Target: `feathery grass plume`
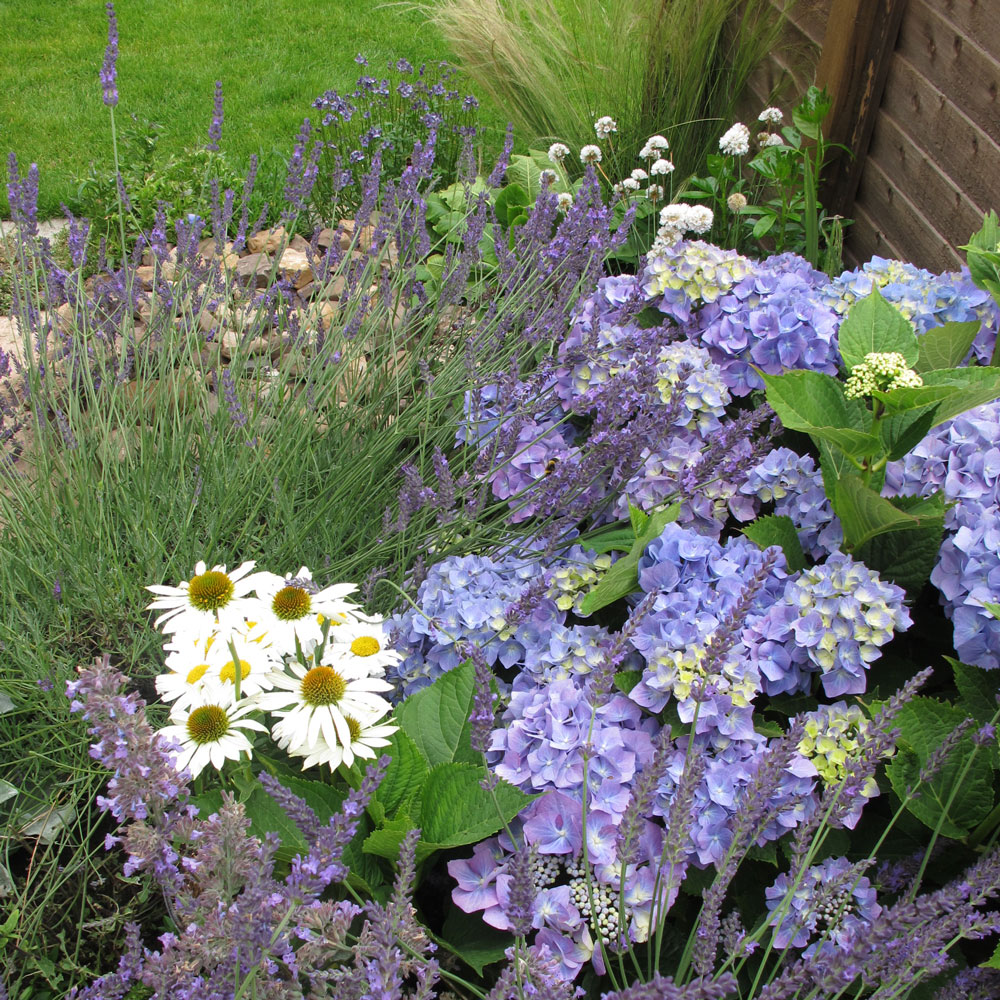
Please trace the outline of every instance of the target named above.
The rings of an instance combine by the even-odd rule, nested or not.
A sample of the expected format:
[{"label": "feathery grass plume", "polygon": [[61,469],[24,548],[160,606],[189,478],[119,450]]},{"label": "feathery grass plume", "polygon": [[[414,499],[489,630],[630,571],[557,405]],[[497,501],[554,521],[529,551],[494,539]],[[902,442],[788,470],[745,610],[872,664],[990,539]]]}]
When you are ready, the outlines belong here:
[{"label": "feathery grass plume", "polygon": [[732,111],[753,71],[776,42],[784,14],[767,0],[639,0],[610,4],[597,0],[577,0],[567,5],[549,0],[445,0],[433,3],[413,3],[441,32],[478,88],[509,113],[519,131],[534,141],[560,139],[579,149],[593,140],[595,115],[613,115],[618,127],[614,146],[633,158],[648,137],[667,130],[681,177],[694,172],[716,141],[719,121],[731,121]]}]

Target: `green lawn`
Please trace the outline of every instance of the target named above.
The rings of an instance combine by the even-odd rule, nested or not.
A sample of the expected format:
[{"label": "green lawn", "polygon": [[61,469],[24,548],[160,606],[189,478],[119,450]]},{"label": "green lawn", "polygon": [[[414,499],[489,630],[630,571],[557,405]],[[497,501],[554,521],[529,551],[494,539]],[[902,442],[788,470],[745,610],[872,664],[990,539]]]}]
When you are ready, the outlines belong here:
[{"label": "green lawn", "polygon": [[[362,0],[181,0],[155,4],[147,0],[117,0],[120,52],[118,64],[119,122],[131,113],[164,125],[157,149],[163,156],[205,142],[212,113],[214,80],[223,80],[226,116],[221,147],[240,165],[254,152],[287,151],[313,99],[327,89],[350,90],[361,69],[353,60],[360,51],[369,58],[373,75],[382,72],[387,61],[403,55],[414,63],[435,62],[448,56],[442,39],[415,13]],[[40,216],[57,215],[60,202],[75,206],[77,183],[92,160],[107,164],[111,158],[110,131],[98,76],[106,45],[107,19],[101,0],[0,0],[0,152],[15,151],[23,167],[36,161],[40,169]],[[502,130],[503,118],[485,107],[484,123]],[[6,184],[0,196],[0,213],[7,214]]]}]

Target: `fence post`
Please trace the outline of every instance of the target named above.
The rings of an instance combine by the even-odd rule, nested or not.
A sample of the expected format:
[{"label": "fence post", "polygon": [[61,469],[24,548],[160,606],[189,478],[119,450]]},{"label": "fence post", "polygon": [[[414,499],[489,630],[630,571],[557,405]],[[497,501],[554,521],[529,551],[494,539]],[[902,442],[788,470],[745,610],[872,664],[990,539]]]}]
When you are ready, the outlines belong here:
[{"label": "fence post", "polygon": [[817,85],[826,88],[832,96],[833,106],[825,127],[827,141],[844,144],[853,156],[840,151],[833,151],[821,194],[821,200],[827,213],[850,216],[900,26],[907,0],[832,0],[817,72]]}]

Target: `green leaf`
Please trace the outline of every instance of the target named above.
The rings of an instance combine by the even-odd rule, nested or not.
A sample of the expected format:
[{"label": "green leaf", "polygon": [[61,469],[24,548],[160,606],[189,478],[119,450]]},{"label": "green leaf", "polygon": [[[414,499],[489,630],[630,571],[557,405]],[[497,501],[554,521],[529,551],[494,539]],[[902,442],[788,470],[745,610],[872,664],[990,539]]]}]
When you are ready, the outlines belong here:
[{"label": "green leaf", "polygon": [[486,775],[485,767],[462,763],[445,763],[432,767],[424,784],[420,820],[422,839],[432,850],[473,844],[496,833],[537,796],[526,794],[506,781],[500,780],[492,796],[480,784]]},{"label": "green leaf", "polygon": [[498,930],[488,925],[477,914],[465,914],[456,907],[450,906],[440,936],[436,938],[481,976],[485,967],[504,958],[505,952],[515,942],[512,934]]},{"label": "green leaf", "polygon": [[874,536],[855,550],[854,557],[907,591],[912,598],[916,597],[928,581],[939,553],[944,527],[945,499],[943,493],[938,493],[929,498],[917,497],[897,497],[889,499],[893,505],[907,513],[924,519],[920,525],[911,529],[895,530]]},{"label": "green leaf", "polygon": [[900,459],[920,443],[933,426],[937,409],[937,403],[927,406],[919,407],[902,412],[888,414],[879,421],[878,428],[884,451],[892,461]]},{"label": "green leaf", "polygon": [[469,739],[469,720],[475,688],[474,665],[469,660],[438,678],[433,684],[409,696],[399,707],[396,714],[400,727],[411,738],[430,766],[457,761],[476,763],[482,758],[472,749]]},{"label": "green leaf", "polygon": [[649,521],[649,516],[639,507],[633,504],[629,501],[628,506],[630,523],[634,536],[639,538]]},{"label": "green leaf", "polygon": [[616,688],[627,695],[641,680],[642,676],[642,671],[636,670],[626,670],[617,672],[614,678],[614,684]]},{"label": "green leaf", "polygon": [[804,431],[817,438],[832,443],[854,458],[859,460],[881,453],[881,441],[871,432],[872,416],[860,400],[847,400],[841,382],[829,375],[810,371],[794,371],[777,376],[760,373],[765,384],[767,401],[787,429]]},{"label": "green leaf", "polygon": [[778,218],[772,214],[768,214],[761,217],[754,225],[752,229],[752,234],[755,239],[761,239],[773,228]]},{"label": "green leaf", "polygon": [[815,140],[819,138],[822,123],[832,107],[832,99],[828,92],[813,85],[809,87],[799,104],[792,110],[792,119],[796,127],[805,135]]},{"label": "green leaf", "polygon": [[856,365],[863,363],[867,353],[898,352],[904,356],[908,365],[912,367],[918,361],[919,349],[914,328],[910,322],[874,288],[870,295],[855,302],[851,307],[839,330],[838,345],[848,371]]},{"label": "green leaf", "polygon": [[516,183],[510,183],[500,192],[495,201],[494,206],[498,222],[505,227],[510,227],[513,219],[523,213],[524,208],[529,204],[527,193],[521,185]]},{"label": "green leaf", "polygon": [[397,861],[399,857],[400,846],[407,833],[416,826],[408,814],[401,813],[395,817],[368,834],[364,840],[361,849],[364,854],[381,857],[393,862]]},{"label": "green leaf", "polygon": [[980,967],[989,968],[1000,969],[1000,943],[998,943],[992,956],[980,965]]},{"label": "green leaf", "polygon": [[14,797],[19,793],[19,789],[14,785],[4,779],[0,779],[0,803],[5,802]]},{"label": "green leaf", "polygon": [[636,540],[636,533],[630,528],[617,528],[580,540],[584,546],[598,554],[602,554],[611,551],[629,551]]},{"label": "green leaf", "polygon": [[806,562],[797,530],[790,517],[783,515],[772,515],[759,518],[742,529],[743,533],[762,549],[777,545],[782,549],[789,572],[797,572],[805,567]]},{"label": "green leaf", "polygon": [[931,372],[923,377],[924,387],[958,386],[963,390],[959,393],[946,397],[940,404],[935,416],[935,426],[970,409],[1000,397],[1000,373],[994,367],[973,367],[948,369]]},{"label": "green leaf", "polygon": [[598,584],[586,596],[581,604],[581,610],[584,615],[588,615],[635,591],[638,586],[638,562],[647,545],[658,537],[666,526],[677,518],[681,506],[676,503],[651,515],[642,533],[634,542],[629,552],[610,567]]},{"label": "green leaf", "polygon": [[428,771],[427,762],[417,745],[401,728],[392,734],[387,752],[391,755],[391,762],[375,794],[375,800],[381,805],[388,816],[393,816],[403,803],[411,800],[422,785]]},{"label": "green leaf", "polygon": [[918,361],[912,366],[920,375],[939,369],[949,369],[961,366],[967,357],[980,328],[978,320],[967,322],[949,322],[929,330],[918,339],[919,351]]},{"label": "green leaf", "polygon": [[[992,770],[987,754],[979,751],[972,760],[965,777],[959,786],[959,777],[974,747],[968,732],[960,741],[934,779],[921,787],[919,796],[908,805],[908,810],[926,826],[935,830],[940,822],[943,836],[959,839],[965,836],[986,817],[993,805]],[[920,770],[943,741],[966,717],[961,709],[926,697],[918,697],[903,706],[894,723],[900,729],[899,750],[886,769],[893,789],[902,800],[908,788],[916,786]],[[945,808],[954,791],[955,797],[946,815]]]},{"label": "green leaf", "polygon": [[996,619],[1000,620],[1000,604],[982,601],[984,608]]},{"label": "green leaf", "polygon": [[923,503],[902,511],[891,499],[883,498],[868,487],[859,475],[845,475],[836,481],[831,502],[842,524],[846,545],[852,550],[862,545],[871,538],[886,532],[909,530],[936,523],[939,516],[936,498],[920,498]]}]

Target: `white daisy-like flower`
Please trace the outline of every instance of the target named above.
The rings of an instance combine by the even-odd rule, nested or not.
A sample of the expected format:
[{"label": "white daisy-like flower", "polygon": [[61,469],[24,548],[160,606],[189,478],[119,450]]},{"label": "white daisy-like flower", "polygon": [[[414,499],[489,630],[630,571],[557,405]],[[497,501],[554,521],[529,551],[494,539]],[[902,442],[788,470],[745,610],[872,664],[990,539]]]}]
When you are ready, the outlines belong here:
[{"label": "white daisy-like flower", "polygon": [[302,770],[318,765],[327,765],[334,771],[342,763],[349,767],[358,759],[375,759],[377,755],[376,750],[390,745],[389,738],[399,727],[390,723],[377,724],[373,723],[364,724],[351,716],[346,716],[350,737],[349,742],[345,745],[338,743],[331,747],[321,735],[311,747],[293,751],[289,749],[286,740],[284,747],[280,741],[278,746],[287,751],[290,756],[303,758]]},{"label": "white daisy-like flower", "polygon": [[390,691],[392,686],[380,678],[369,676],[366,671],[353,669],[350,663],[339,663],[337,667],[321,664],[309,667],[291,660],[287,671],[275,672],[270,676],[275,690],[256,696],[255,702],[258,707],[277,716],[279,720],[272,729],[272,736],[291,753],[301,753],[304,749],[313,747],[321,735],[329,746],[349,744],[351,738],[347,717],[363,720],[376,720],[387,714],[391,706],[378,692]]},{"label": "white daisy-like flower", "polygon": [[600,148],[595,145],[584,145],[580,151],[580,159],[583,164],[593,164],[600,163],[602,159],[602,153]]},{"label": "white daisy-like flower", "polygon": [[617,133],[618,129],[616,121],[609,116],[604,116],[597,119],[594,125],[595,133],[598,139],[602,141],[609,139],[613,133]]},{"label": "white daisy-like flower", "polygon": [[177,586],[153,585],[145,588],[157,596],[146,609],[165,611],[153,623],[167,633],[188,632],[201,637],[218,629],[241,625],[244,617],[252,612],[257,605],[249,596],[258,584],[257,575],[252,573],[256,562],[247,561],[231,572],[223,565],[217,565],[208,570],[205,562],[197,562],[193,577]]},{"label": "white daisy-like flower", "polygon": [[556,142],[549,147],[548,154],[548,159],[553,163],[560,166],[570,153],[569,147],[560,142]]},{"label": "white daisy-like flower", "polygon": [[384,622],[374,615],[371,620],[364,622],[348,623],[330,632],[330,639],[323,652],[320,662],[335,666],[341,663],[349,663],[353,671],[364,671],[373,676],[383,676],[386,667],[400,662],[404,658],[388,644]]},{"label": "white daisy-like flower", "polygon": [[640,190],[640,182],[631,177],[625,179],[621,182],[621,186],[624,191],[634,192]]},{"label": "white daisy-like flower", "polygon": [[749,152],[750,134],[749,129],[744,124],[737,122],[719,139],[719,149],[724,155],[739,156],[745,155]]},{"label": "white daisy-like flower", "polygon": [[645,181],[649,179],[648,173],[644,170],[640,168],[637,168],[631,172],[631,178],[637,181]]},{"label": "white daisy-like flower", "polygon": [[639,157],[643,159],[652,159],[661,156],[663,152],[669,149],[669,144],[665,137],[659,134],[649,137],[639,153]]},{"label": "white daisy-like flower", "polygon": [[783,120],[783,113],[778,107],[768,107],[762,111],[758,117],[758,121],[770,125],[780,125]]},{"label": "white daisy-like flower", "polygon": [[573,195],[567,192],[563,192],[557,195],[557,208],[564,213],[568,212],[574,203]]},{"label": "white daisy-like flower", "polygon": [[359,607],[345,598],[358,588],[353,584],[336,584],[320,589],[313,582],[311,572],[304,565],[294,576],[282,577],[272,574],[261,574],[256,591],[262,606],[262,614],[256,626],[266,633],[266,640],[285,654],[294,656],[296,635],[301,646],[321,640],[325,620],[337,623],[352,620]]},{"label": "white daisy-like flower", "polygon": [[269,644],[267,633],[258,628],[245,632],[236,632],[213,643],[207,654],[207,661],[210,665],[209,675],[212,683],[232,688],[234,695],[237,667],[240,673],[240,688],[241,698],[249,697],[272,689],[271,674],[279,660],[279,651]]},{"label": "white daisy-like flower", "polygon": [[[205,688],[215,677],[212,664],[208,660],[208,650],[214,643],[216,637],[212,636],[205,640],[192,641],[185,639],[165,644],[167,654],[165,664],[167,671],[156,676],[153,684],[163,701],[176,701],[175,709],[185,709],[200,699]],[[228,703],[232,703],[235,690],[234,686],[223,691]]]},{"label": "white daisy-like flower", "polygon": [[673,172],[675,168],[671,160],[662,157],[653,162],[650,168],[651,175],[656,176],[666,176]]},{"label": "white daisy-like flower", "polygon": [[212,689],[205,689],[205,698],[196,704],[184,709],[175,708],[170,717],[171,724],[158,731],[159,735],[180,745],[180,751],[175,760],[175,765],[179,771],[187,769],[196,777],[209,763],[219,771],[227,760],[239,760],[242,754],[252,755],[252,745],[244,730],[266,732],[266,726],[244,716],[255,708],[250,703],[234,709],[223,696],[212,699]]}]

